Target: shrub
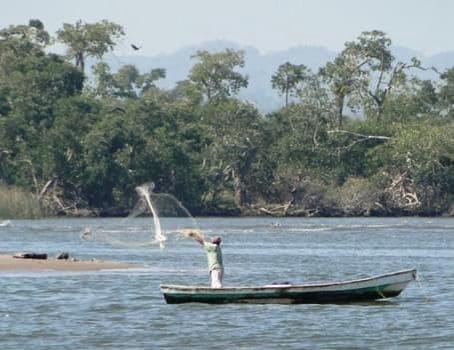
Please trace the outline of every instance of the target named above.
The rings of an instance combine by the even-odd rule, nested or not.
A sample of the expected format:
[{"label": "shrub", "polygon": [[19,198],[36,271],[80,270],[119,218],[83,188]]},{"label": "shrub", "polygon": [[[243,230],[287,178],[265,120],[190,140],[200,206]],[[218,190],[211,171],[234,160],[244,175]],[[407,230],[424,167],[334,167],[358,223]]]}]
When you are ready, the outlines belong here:
[{"label": "shrub", "polygon": [[0,218],[10,219],[29,218],[35,218],[42,217],[43,214],[38,201],[35,195],[24,191],[16,187],[8,187],[0,184]]},{"label": "shrub", "polygon": [[369,215],[380,208],[379,201],[381,191],[369,180],[364,178],[358,178],[350,177],[342,186],[337,188],[331,193],[331,197],[340,211],[349,216],[356,216]]}]

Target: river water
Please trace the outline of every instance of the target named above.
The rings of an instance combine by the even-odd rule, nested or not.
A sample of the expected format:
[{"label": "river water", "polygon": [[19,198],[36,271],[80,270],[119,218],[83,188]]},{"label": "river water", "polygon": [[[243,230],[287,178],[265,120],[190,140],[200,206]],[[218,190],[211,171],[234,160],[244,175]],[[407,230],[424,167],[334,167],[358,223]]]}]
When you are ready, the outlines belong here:
[{"label": "river water", "polygon": [[157,247],[119,247],[96,241],[88,242],[80,239],[80,233],[86,227],[95,226],[114,231],[149,230],[152,220],[147,217],[132,220],[110,219],[80,219],[18,220],[5,227],[0,227],[0,252],[29,251],[48,252],[51,256],[65,250],[82,259],[93,258],[138,263],[144,267],[129,271],[75,272],[0,272],[0,349],[294,349],[454,349],[454,218],[335,218],[283,219],[259,218],[211,218],[197,219],[205,234],[222,234],[226,285],[262,285],[276,281],[305,282],[349,279],[416,267],[420,276],[420,283],[413,283],[398,297],[388,301],[345,305],[208,305],[198,304],[166,305],[159,290],[159,283],[190,284],[208,284],[205,255],[194,241],[171,238],[164,250]]}]

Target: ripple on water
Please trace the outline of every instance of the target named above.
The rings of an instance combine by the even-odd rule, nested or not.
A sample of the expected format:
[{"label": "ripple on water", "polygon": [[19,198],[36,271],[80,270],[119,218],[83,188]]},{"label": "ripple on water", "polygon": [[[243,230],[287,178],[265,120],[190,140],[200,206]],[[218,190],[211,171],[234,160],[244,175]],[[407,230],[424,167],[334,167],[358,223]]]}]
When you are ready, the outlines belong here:
[{"label": "ripple on water", "polygon": [[140,263],[144,268],[122,271],[108,271],[84,273],[47,272],[38,274],[22,272],[2,273],[0,277],[2,296],[0,303],[0,349],[41,349],[64,348],[100,349],[231,348],[257,349],[270,348],[301,349],[397,348],[402,349],[427,348],[450,348],[454,342],[454,296],[452,292],[454,284],[454,220],[442,218],[279,219],[263,218],[228,219],[199,219],[200,226],[209,234],[223,234],[227,284],[238,285],[263,284],[278,280],[301,282],[320,280],[342,280],[416,266],[420,273],[420,285],[414,283],[398,298],[389,301],[349,305],[166,305],[159,291],[159,283],[207,284],[206,259],[200,247],[192,241],[170,239],[167,249],[112,247],[105,243],[80,241],[79,236],[82,229],[92,225],[117,234],[126,229],[141,233],[149,229],[150,220],[138,219],[133,224],[117,219],[69,219],[26,221],[15,220],[7,227],[1,227],[2,251],[23,250],[68,251],[77,256]]}]

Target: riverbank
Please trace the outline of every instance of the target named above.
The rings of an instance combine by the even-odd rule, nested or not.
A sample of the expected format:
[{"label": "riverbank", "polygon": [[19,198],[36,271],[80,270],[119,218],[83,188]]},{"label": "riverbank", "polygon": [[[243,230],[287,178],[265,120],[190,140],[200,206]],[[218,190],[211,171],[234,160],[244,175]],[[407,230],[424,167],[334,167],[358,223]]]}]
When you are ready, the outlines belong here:
[{"label": "riverbank", "polygon": [[[324,218],[335,217],[339,218],[358,217],[454,217],[454,203],[449,207],[444,210],[430,209],[421,210],[415,209],[413,210],[397,208],[390,209],[380,208],[360,208],[356,210],[347,210],[350,208],[331,207],[333,208],[321,207],[309,208],[297,205],[289,206],[286,204],[256,205],[246,206],[242,208],[207,208],[190,212],[195,217],[275,217],[317,217]],[[102,209],[92,208],[90,209],[86,208],[71,211],[61,212],[52,217],[94,218],[99,217],[107,218],[112,217],[127,217],[130,213],[127,209],[109,208]]]},{"label": "riverbank", "polygon": [[18,271],[40,272],[45,271],[68,271],[73,272],[96,271],[118,269],[127,269],[140,267],[140,265],[119,262],[91,260],[58,260],[53,258],[47,259],[26,259],[13,257],[13,254],[0,254],[0,272],[7,271],[11,272]]}]

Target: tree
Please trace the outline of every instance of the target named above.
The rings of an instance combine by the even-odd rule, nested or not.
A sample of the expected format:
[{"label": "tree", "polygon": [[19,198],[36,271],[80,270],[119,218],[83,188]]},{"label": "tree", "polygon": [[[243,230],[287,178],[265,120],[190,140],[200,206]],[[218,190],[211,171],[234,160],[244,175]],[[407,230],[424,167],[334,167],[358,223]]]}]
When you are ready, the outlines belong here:
[{"label": "tree", "polygon": [[22,186],[31,189],[38,194],[41,189],[42,183],[49,180],[48,176],[53,170],[49,154],[49,132],[52,128],[58,113],[55,112],[55,106],[62,100],[80,94],[83,86],[83,75],[74,67],[66,62],[58,55],[45,53],[45,48],[50,42],[50,37],[40,20],[30,20],[28,25],[11,26],[0,31],[0,151],[8,156],[7,169],[2,171],[5,182]]},{"label": "tree", "polygon": [[0,94],[4,96],[0,108],[0,149],[6,149],[9,153],[9,167],[5,181],[33,189],[38,194],[43,183],[49,180],[50,173],[54,168],[50,163],[49,150],[49,132],[58,116],[55,107],[59,101],[80,94],[83,86],[83,77],[80,71],[55,54],[47,54],[33,47],[29,53],[18,57],[12,61],[7,61],[0,65]]},{"label": "tree", "polygon": [[[383,82],[384,74],[391,69],[391,63],[393,58],[389,49],[391,41],[382,31],[372,31],[370,32],[363,32],[356,41],[350,42],[346,42],[344,50],[335,58],[334,62],[328,62],[325,67],[321,69],[321,74],[328,80],[332,92],[335,97],[338,113],[338,125],[342,127],[344,105],[347,97],[349,98],[348,102],[351,107],[358,106],[360,102],[358,100],[362,92],[367,92],[368,96],[372,97],[374,102],[381,105],[385,94],[381,93]],[[375,89],[369,89],[369,83],[371,80],[371,71],[378,71],[378,77]]]},{"label": "tree", "polygon": [[357,86],[358,90],[355,96],[359,99],[358,104],[361,104],[364,110],[379,119],[382,117],[386,103],[390,94],[394,89],[404,86],[407,81],[407,72],[413,69],[426,69],[421,66],[421,62],[414,57],[408,62],[394,62],[395,59],[392,54],[390,48],[392,41],[384,32],[375,30],[363,32],[355,41],[345,43],[346,49],[356,56],[356,60],[361,66],[362,73],[364,77],[363,83]]},{"label": "tree", "polygon": [[[357,86],[359,94],[364,92],[370,97],[377,107],[378,114],[381,115],[383,108],[383,103],[389,88],[392,84],[391,80],[383,87],[386,73],[390,71],[392,62],[394,58],[391,53],[390,49],[391,41],[384,32],[375,30],[373,31],[364,31],[355,41],[345,43],[346,50],[350,51],[355,57],[361,68],[361,72],[364,77],[363,83]],[[377,78],[372,78],[372,73],[377,73]],[[397,73],[393,76],[397,77]]]},{"label": "tree", "polygon": [[141,74],[139,71],[134,65],[122,65],[116,73],[111,73],[110,68],[106,63],[101,62],[93,66],[93,72],[95,79],[94,93],[98,96],[103,97],[134,98],[134,99],[138,98],[148,91],[155,89],[157,89],[155,82],[160,79],[165,78],[166,73],[164,69],[152,69],[149,73]]},{"label": "tree", "polygon": [[156,88],[155,82],[160,79],[165,78],[166,73],[163,68],[153,69],[149,72],[144,74],[140,73],[136,66],[132,65],[122,65],[117,72],[112,74],[110,71],[110,67],[104,62],[100,62],[93,67],[93,72],[96,79],[94,90],[96,95],[103,97],[137,98],[148,91]]},{"label": "tree", "polygon": [[[23,25],[11,26],[0,30],[0,91],[2,90],[2,86],[10,84],[11,76],[20,70],[20,63],[28,58],[33,57],[43,56],[45,47],[50,43],[50,37],[43,24],[38,20],[30,20],[28,25]],[[0,108],[0,113],[2,113],[2,109],[7,107],[4,94],[0,94]]]},{"label": "tree", "polygon": [[259,150],[263,147],[263,136],[260,115],[256,108],[250,104],[234,99],[225,99],[206,105],[204,112],[204,126],[207,130],[210,141],[205,148],[203,165],[205,176],[209,179],[212,192],[212,202],[216,202],[216,196],[223,188],[232,186],[234,195],[234,202],[238,208],[242,208],[249,200],[247,191],[248,183],[254,181],[251,177],[251,172],[258,157]]},{"label": "tree", "polygon": [[203,101],[203,95],[199,89],[197,88],[196,84],[189,80],[184,80],[176,83],[175,88],[170,91],[170,96],[174,99],[180,101],[186,105],[188,109],[193,109],[197,106],[201,105]]},{"label": "tree", "polygon": [[404,211],[435,214],[446,210],[454,193],[454,122],[445,122],[434,124],[433,120],[425,120],[408,124],[396,125],[397,129],[396,135],[387,143],[377,148],[370,156],[387,160],[379,173],[384,177],[385,201],[392,208]]},{"label": "tree", "polygon": [[288,107],[289,97],[290,96],[296,97],[299,87],[300,83],[308,79],[310,71],[305,65],[296,65],[286,62],[278,67],[277,71],[271,78],[272,88],[278,90],[280,94],[285,96],[285,107]]},{"label": "tree", "polygon": [[379,120],[382,117],[386,101],[392,90],[396,89],[399,86],[403,86],[407,80],[406,70],[407,71],[413,68],[421,68],[421,64],[416,58],[412,58],[411,63],[398,62],[387,71],[383,70],[379,70],[379,77],[373,87],[368,87],[366,90],[367,95],[365,100],[365,108],[372,107],[372,111]]},{"label": "tree", "polygon": [[118,39],[124,34],[123,29],[120,25],[105,20],[95,23],[83,23],[80,19],[75,25],[66,23],[63,24],[63,28],[57,31],[57,36],[58,40],[67,46],[67,58],[75,60],[75,65],[83,72],[85,72],[85,62],[87,57],[93,57],[101,59],[103,55],[114,48]]},{"label": "tree", "polygon": [[225,51],[214,53],[210,53],[207,51],[199,51],[191,57],[199,61],[192,68],[189,75],[189,78],[205,95],[209,102],[214,98],[224,98],[237,93],[240,89],[248,87],[248,78],[235,70],[244,67],[244,51],[235,51],[231,49],[226,49]]},{"label": "tree", "polygon": [[345,43],[345,48],[335,59],[333,63],[329,62],[321,71],[329,83],[337,104],[339,126],[342,126],[343,108],[347,98],[351,107],[361,106],[365,110],[370,112],[380,120],[383,113],[386,100],[392,90],[406,82],[407,77],[406,72],[412,69],[422,69],[420,62],[416,58],[412,58],[410,63],[402,62],[393,63],[394,58],[390,51],[391,41],[384,32],[375,30],[363,32],[355,41]]},{"label": "tree", "polygon": [[[315,147],[319,146],[318,138],[321,131],[333,123],[335,119],[335,108],[327,90],[319,75],[307,75],[305,84],[300,87],[298,93],[299,100],[284,110],[279,111],[270,115],[273,122],[273,128],[276,131],[281,130],[282,137],[292,134],[300,134],[296,137],[300,140],[298,143],[303,143],[307,142],[306,146]],[[308,136],[301,137],[303,133]]]},{"label": "tree", "polygon": [[439,93],[441,106],[444,110],[442,111],[447,115],[449,115],[452,119],[454,116],[454,67],[444,72],[441,76],[443,83]]},{"label": "tree", "polygon": [[138,82],[140,77],[140,73],[138,69],[133,65],[124,65],[119,68],[118,72],[113,75],[113,79],[116,90],[116,94],[118,97],[131,98],[137,98],[137,92],[139,89]]},{"label": "tree", "polygon": [[153,89],[156,89],[156,81],[167,78],[166,77],[166,70],[162,68],[156,68],[151,70],[147,73],[140,75],[139,79],[138,80],[138,85],[139,85],[142,92],[143,93]]},{"label": "tree", "polygon": [[347,46],[334,60],[333,62],[328,62],[325,66],[321,68],[319,73],[327,82],[334,97],[337,113],[337,124],[341,127],[343,123],[343,112],[347,97],[358,91],[360,86],[365,84],[367,79],[363,67],[366,62],[358,60],[355,50]]},{"label": "tree", "polygon": [[[312,75],[305,83],[298,95],[300,99],[297,103],[291,104],[288,108],[275,112],[268,116],[269,128],[271,133],[269,145],[267,152],[275,163],[273,175],[273,190],[274,196],[290,205],[295,203],[297,197],[307,190],[318,181],[325,177],[330,178],[331,169],[336,160],[336,155],[329,146],[329,140],[327,132],[332,124],[335,124],[336,111],[329,93],[318,75]],[[288,211],[287,205],[284,211]]]},{"label": "tree", "polygon": [[420,119],[429,115],[436,117],[439,115],[439,96],[432,81],[428,80],[421,80],[417,78],[413,78],[404,85],[390,92],[386,98],[386,103],[383,107],[383,119],[387,121],[393,121],[402,122]]},{"label": "tree", "polygon": [[110,96],[114,96],[115,90],[115,83],[113,75],[110,70],[110,68],[107,63],[103,62],[99,62],[92,67],[92,71],[94,76],[94,94],[99,97],[105,98]]},{"label": "tree", "polygon": [[62,202],[73,209],[82,207],[86,207],[86,193],[84,193],[85,183],[83,182],[87,164],[86,160],[87,150],[85,147],[85,137],[97,122],[100,116],[100,103],[86,96],[76,96],[62,99],[55,103],[54,112],[56,116],[54,123],[47,133],[44,150],[42,152],[46,154],[45,175],[46,180],[53,179],[55,185],[58,185],[61,198],[60,202],[52,203],[62,212],[66,212],[61,206]]},{"label": "tree", "polygon": [[29,54],[33,51],[35,53],[39,52],[45,48],[50,42],[50,35],[44,28],[43,23],[39,20],[35,19],[31,19],[28,25],[22,25],[10,26],[7,28],[0,30],[0,57],[1,57],[9,53],[13,53],[17,56]]}]

